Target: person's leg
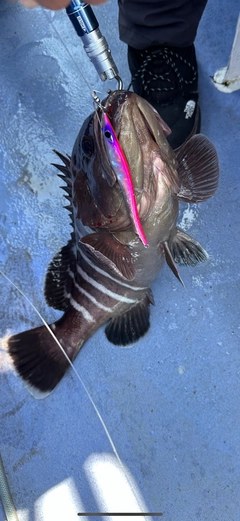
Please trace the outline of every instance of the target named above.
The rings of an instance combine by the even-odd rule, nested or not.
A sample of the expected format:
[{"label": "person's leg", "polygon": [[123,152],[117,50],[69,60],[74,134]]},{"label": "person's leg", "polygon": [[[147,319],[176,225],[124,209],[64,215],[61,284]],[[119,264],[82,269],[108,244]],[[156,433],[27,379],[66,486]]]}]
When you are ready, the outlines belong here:
[{"label": "person's leg", "polygon": [[169,137],[169,142],[175,150],[192,135],[200,130],[200,113],[198,103],[198,88],[197,65],[194,46],[193,44],[199,23],[206,4],[208,0],[119,0],[119,27],[120,39],[128,45],[128,57],[130,70],[132,77],[133,90],[146,99],[155,107],[171,128],[172,133]]}]

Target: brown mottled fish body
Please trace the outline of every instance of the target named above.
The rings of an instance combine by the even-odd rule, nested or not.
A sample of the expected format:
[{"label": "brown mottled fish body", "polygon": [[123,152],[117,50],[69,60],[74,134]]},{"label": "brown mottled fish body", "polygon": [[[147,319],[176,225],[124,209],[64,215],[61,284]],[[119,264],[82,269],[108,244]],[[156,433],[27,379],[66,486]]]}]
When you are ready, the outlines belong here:
[{"label": "brown mottled fish body", "polygon": [[[50,326],[52,331],[59,341],[70,359],[74,360],[84,342],[103,324],[108,321],[105,331],[108,339],[115,344],[126,345],[137,340],[146,333],[149,327],[150,305],[154,301],[150,288],[166,260],[176,277],[181,280],[176,264],[194,265],[208,257],[199,243],[176,227],[179,200],[196,203],[206,200],[214,194],[218,183],[218,164],[216,151],[208,139],[201,135],[195,136],[175,154],[168,144],[166,137],[171,131],[157,113],[148,103],[133,93],[125,91],[115,91],[109,95],[104,104],[105,110],[128,162],[132,177],[139,216],[149,247],[145,248],[135,231],[132,219],[106,152],[101,122],[102,113],[100,108],[86,119],[76,140],[70,159],[58,154],[65,165],[56,165],[62,173],[72,218],[73,231],[71,239],[54,258],[49,267],[45,285],[45,294],[48,305],[64,311],[62,318]],[[9,339],[9,350],[18,372],[34,393],[48,394],[58,383],[68,368],[68,362],[54,339],[44,325],[13,336]]]}]

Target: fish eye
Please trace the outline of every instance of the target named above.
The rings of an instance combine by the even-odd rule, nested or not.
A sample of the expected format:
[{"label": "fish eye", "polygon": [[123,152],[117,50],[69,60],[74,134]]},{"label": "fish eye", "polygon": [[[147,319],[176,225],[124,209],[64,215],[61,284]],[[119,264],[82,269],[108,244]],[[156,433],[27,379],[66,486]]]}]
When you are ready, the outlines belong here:
[{"label": "fish eye", "polygon": [[94,151],[94,147],[93,140],[90,136],[87,136],[85,135],[82,140],[82,149],[85,154],[89,157],[91,157]]},{"label": "fish eye", "polygon": [[109,141],[112,142],[114,141],[113,137],[110,131],[109,130],[105,130],[104,133],[105,138]]}]

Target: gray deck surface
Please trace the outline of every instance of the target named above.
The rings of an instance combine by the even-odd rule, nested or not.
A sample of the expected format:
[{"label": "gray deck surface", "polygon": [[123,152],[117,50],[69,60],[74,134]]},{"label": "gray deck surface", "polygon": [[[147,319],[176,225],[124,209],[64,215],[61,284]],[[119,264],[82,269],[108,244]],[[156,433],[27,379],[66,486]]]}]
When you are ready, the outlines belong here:
[{"label": "gray deck surface", "polygon": [[[56,390],[45,400],[37,401],[28,392],[13,370],[2,343],[1,353],[1,422],[0,449],[20,521],[78,521],[77,512],[133,512],[142,511],[161,513],[163,521],[238,521],[240,517],[240,347],[239,263],[240,123],[240,91],[230,95],[216,91],[210,77],[228,62],[238,16],[237,2],[228,3],[221,0],[209,0],[196,40],[199,67],[202,116],[202,132],[212,140],[218,150],[221,169],[220,187],[214,198],[201,205],[181,206],[180,221],[184,229],[203,244],[211,257],[206,264],[180,270],[186,286],[185,291],[165,266],[153,287],[156,306],[151,308],[151,329],[145,337],[129,349],[118,348],[107,342],[103,327],[85,344],[76,361],[75,366],[105,422],[126,471],[122,470],[86,393],[71,369]],[[91,93],[84,79],[104,97],[107,86],[98,79],[64,11],[52,14],[41,9],[30,11],[2,0],[0,8],[0,79],[1,118],[0,122],[0,268],[28,297],[48,322],[61,315],[46,306],[43,294],[44,278],[49,261],[68,239],[70,229],[67,211],[62,209],[63,195],[55,169],[50,164],[54,159],[53,148],[69,154],[84,118],[92,111]],[[40,319],[23,296],[0,275],[0,331],[2,336],[40,325]],[[118,41],[117,2],[111,1],[96,10],[102,32],[106,36],[126,87],[129,80],[125,45]],[[0,505],[0,521],[6,520]]]}]

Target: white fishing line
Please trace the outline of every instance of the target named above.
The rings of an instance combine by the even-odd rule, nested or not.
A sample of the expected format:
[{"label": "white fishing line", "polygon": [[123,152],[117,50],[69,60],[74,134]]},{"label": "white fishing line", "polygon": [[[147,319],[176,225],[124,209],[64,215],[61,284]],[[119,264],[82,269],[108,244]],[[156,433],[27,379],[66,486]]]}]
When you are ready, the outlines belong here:
[{"label": "white fishing line", "polygon": [[79,66],[77,62],[72,55],[66,45],[63,39],[51,19],[51,15],[49,11],[48,11],[43,8],[41,8],[41,9],[49,23],[50,23],[58,38],[62,44],[66,51],[68,55],[74,64],[78,71],[81,77],[87,86],[92,96],[93,89],[86,78],[83,73],[83,71]]},{"label": "white fishing line", "polygon": [[[66,358],[68,362],[80,383],[86,394],[101,424],[109,442],[115,456],[120,466],[128,484],[134,496],[139,507],[140,512],[143,510],[141,502],[131,482],[131,480],[127,473],[123,463],[120,457],[106,425],[97,406],[96,405],[80,375],[64,350],[61,344],[55,335],[50,327],[35,306],[28,297],[24,293],[1,269],[0,274],[24,297],[39,317],[42,322],[52,336]],[[58,38],[61,42],[68,55],[74,64],[80,75],[83,80],[87,86],[92,96],[93,89],[87,80],[74,57],[73,57],[51,19],[51,15],[48,11],[43,8],[41,8],[44,15],[53,28]],[[128,285],[124,283],[121,284],[128,287]],[[132,288],[135,289],[143,289],[141,288]],[[95,106],[94,109],[96,111]],[[149,519],[148,517],[145,518]]]},{"label": "white fishing line", "polygon": [[65,351],[57,338],[54,334],[51,328],[42,316],[38,310],[35,306],[27,296],[1,269],[0,274],[24,297],[37,314],[59,347],[63,353],[74,372],[84,389],[93,406],[104,429],[110,443],[115,454],[119,461],[121,461],[111,437],[106,426],[102,417],[89,392],[78,372]]},{"label": "white fishing line", "polygon": [[44,325],[47,329],[63,353],[72,369],[84,390],[98,418],[108,439],[109,443],[126,479],[137,502],[141,512],[141,504],[139,503],[139,499],[126,472],[124,465],[119,455],[115,445],[104,421],[99,410],[86,386],[77,370],[66,353],[61,344],[57,338],[48,324],[35,306],[27,296],[2,270],[0,270],[0,274],[24,297],[39,317]]},{"label": "white fishing line", "polygon": [[62,44],[65,50],[75,66],[79,73],[80,77],[84,82],[88,88],[91,94],[91,97],[93,101],[93,108],[96,114],[99,121],[100,126],[102,125],[101,124],[95,104],[93,93],[97,92],[102,93],[104,97],[107,94],[97,90],[93,89],[83,72],[83,71],[79,66],[77,62],[72,55],[69,50],[59,32],[51,19],[51,13],[47,10],[41,7],[41,9],[49,23],[50,23],[57,36],[59,40]]}]

